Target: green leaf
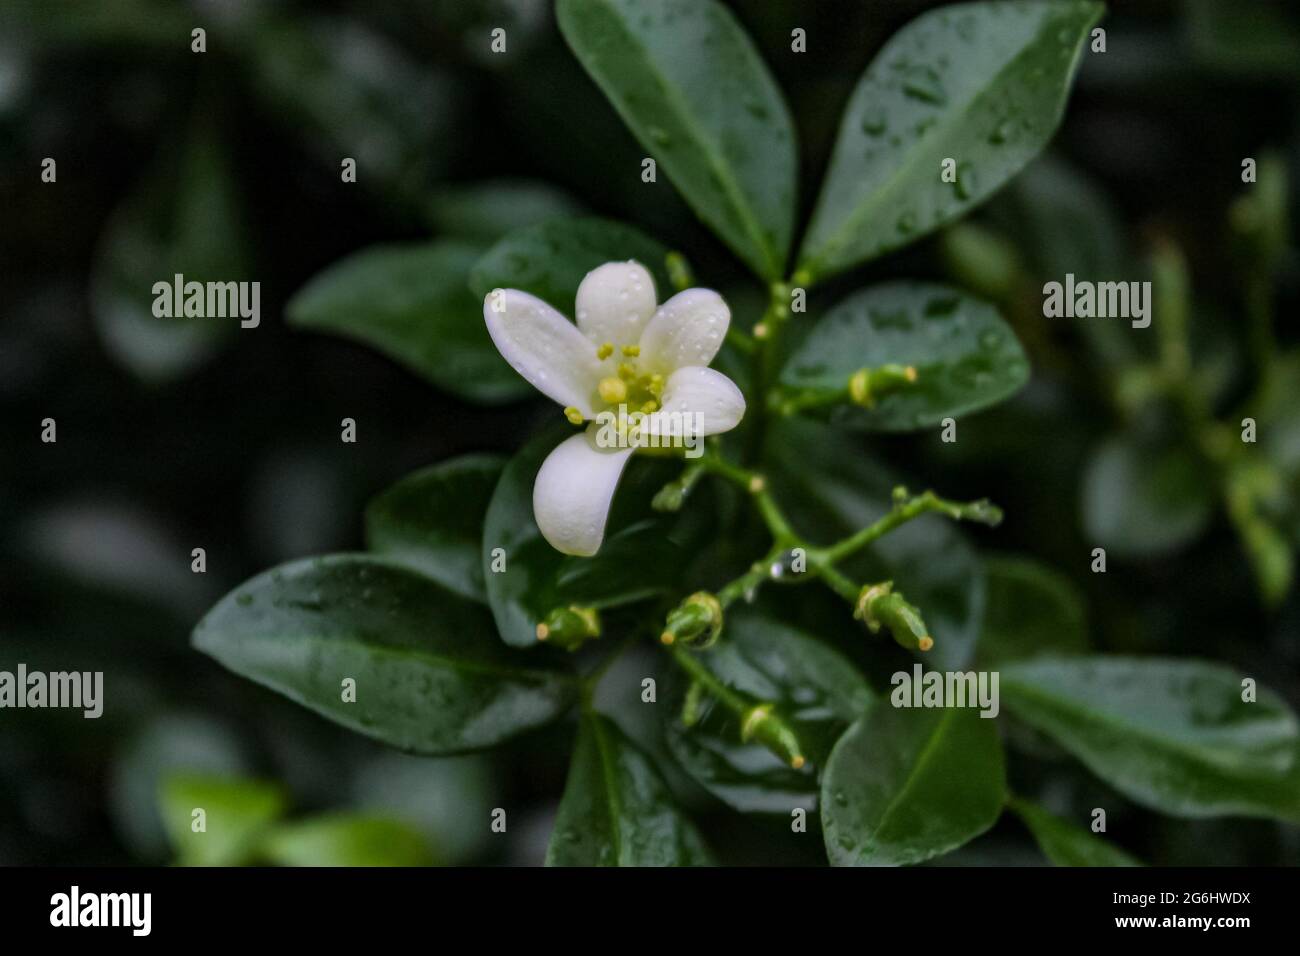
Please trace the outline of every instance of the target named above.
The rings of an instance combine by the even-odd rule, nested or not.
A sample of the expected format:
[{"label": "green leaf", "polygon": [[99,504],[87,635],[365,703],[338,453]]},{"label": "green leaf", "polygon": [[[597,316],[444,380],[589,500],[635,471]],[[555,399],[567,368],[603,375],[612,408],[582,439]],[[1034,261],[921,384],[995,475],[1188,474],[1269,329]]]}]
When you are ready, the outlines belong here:
[{"label": "green leaf", "polygon": [[425,205],[426,218],[435,229],[457,237],[486,242],[495,242],[512,231],[552,219],[577,216],[582,212],[581,206],[571,197],[546,183],[523,179],[496,179],[440,187],[433,191]]},{"label": "green leaf", "polygon": [[441,388],[464,399],[486,403],[505,403],[531,393],[531,387],[502,359],[490,339],[483,316],[482,300],[466,288],[467,278],[482,249],[475,244],[450,240],[375,246],[350,255],[313,278],[288,302],[288,320],[299,327],[335,333],[367,344]]},{"label": "green leaf", "polygon": [[[280,787],[256,781],[190,774],[177,774],[165,780],[161,786],[160,805],[164,825],[181,864],[196,866],[235,866],[249,863],[256,857],[259,840],[268,827],[283,815],[287,803]],[[203,829],[195,833],[196,819],[195,811],[202,809]]]},{"label": "green leaf", "polygon": [[1046,655],[1085,654],[1089,648],[1082,597],[1068,578],[1032,560],[1010,557],[991,557],[984,560],[988,581],[988,594],[979,646],[979,657],[982,665],[994,669],[1012,661]]},{"label": "green leaf", "polygon": [[1278,695],[1260,687],[1257,702],[1244,702],[1241,676],[1219,665],[1198,661],[1110,656],[1035,660],[1002,667],[1001,698],[1007,711],[1049,736],[1109,784],[1134,801],[1168,815],[1192,817],[1226,815],[1271,816],[1300,821],[1300,761],[1296,761],[1300,738],[1295,717]]},{"label": "green leaf", "polygon": [[[535,668],[502,647],[493,637],[491,619],[484,609],[439,587],[420,573],[365,555],[339,555],[293,562],[257,576],[222,599],[195,628],[193,644],[236,673],[272,689],[345,727],[405,750],[437,755],[487,748],[557,718],[572,701],[576,687],[568,675]],[[355,680],[355,701],[344,701],[344,679]]]},{"label": "green leaf", "polygon": [[[939,8],[912,21],[887,43],[859,82],[845,110],[826,179],[799,256],[800,265],[815,281],[900,247],[965,214],[996,191],[1045,146],[1061,120],[1069,88],[1091,28],[1105,8],[1090,0],[1020,0],[1008,3],[968,3]],[[942,181],[943,160],[956,161],[955,183]]]},{"label": "green leaf", "polygon": [[[985,603],[985,575],[980,561],[960,531],[949,520],[933,514],[908,522],[844,564],[844,570],[859,583],[893,580],[896,588],[921,610],[936,642],[924,659],[935,668],[954,669],[968,667],[973,659]],[[829,543],[876,521],[892,508],[891,492],[899,480],[871,457],[859,441],[826,425],[806,418],[792,417],[773,424],[768,440],[765,473],[798,530],[819,544]],[[844,607],[844,626],[854,639],[869,642],[879,640],[851,619],[847,602]]]},{"label": "green leaf", "polygon": [[479,303],[496,288],[520,289],[542,298],[566,316],[573,318],[577,288],[586,274],[604,263],[617,260],[636,260],[649,269],[655,279],[659,297],[664,299],[672,286],[664,265],[668,249],[634,228],[609,220],[594,218],[579,218],[548,221],[512,232],[497,243],[480,259],[470,272],[469,283]]},{"label": "green leaf", "polygon": [[815,394],[844,392],[854,371],[893,363],[916,368],[917,380],[879,398],[870,409],[845,402],[834,409],[833,420],[851,427],[875,431],[907,431],[935,426],[944,419],[979,410],[1007,399],[1027,382],[1030,368],[1018,340],[994,307],[948,286],[927,283],[893,282],[862,290],[849,296],[821,318],[787,363],[780,377],[783,385]]},{"label": "green leaf", "polygon": [[1193,454],[1181,446],[1152,441],[1129,432],[1108,438],[1092,455],[1082,479],[1082,513],[1084,529],[1090,541],[1117,555],[1134,557],[1160,554],[1177,549],[1202,534],[1214,512],[1216,491]]},{"label": "green leaf", "polygon": [[710,853],[692,823],[672,804],[668,788],[653,765],[609,719],[591,713],[582,720],[566,786],[546,858],[549,866],[695,866],[712,864]]},{"label": "green leaf", "polygon": [[742,608],[727,613],[723,640],[700,654],[701,662],[726,685],[756,701],[769,701],[793,729],[808,763],[796,771],[758,743],[741,743],[739,719],[731,710],[709,698],[701,707],[697,722],[687,728],[680,720],[680,700],[667,701],[667,742],[675,758],[706,790],[739,811],[788,814],[796,806],[812,812],[817,804],[816,770],[823,766],[841,732],[869,705],[873,693],[851,662],[827,645],[754,610]]},{"label": "green leaf", "polygon": [[[615,607],[666,592],[676,585],[685,561],[683,550],[669,536],[674,523],[668,518],[648,518],[650,499],[663,481],[661,471],[639,469],[649,462],[630,461],[615,496],[604,542],[595,557],[574,557],[557,552],[542,536],[533,518],[532,488],[541,463],[566,434],[561,429],[548,429],[523,448],[506,466],[489,505],[482,538],[482,559],[488,600],[503,641],[515,647],[537,647],[536,627],[553,609],[575,605],[600,609]],[[506,569],[494,572],[493,565],[499,565],[496,549],[501,549]]]},{"label": "green leaf", "polygon": [[1060,819],[1041,807],[1021,799],[1011,799],[1009,806],[1029,828],[1040,848],[1051,863],[1058,866],[1093,867],[1133,867],[1142,865],[1138,860],[1086,829]]},{"label": "green leaf", "polygon": [[651,5],[633,0],[558,0],[556,17],[567,43],[645,149],[661,165],[693,211],[761,277],[774,281],[783,275],[792,234],[797,166],[797,146],[793,123],[781,93],[747,35],[726,8],[712,0],[662,0]]},{"label": "green leaf", "polygon": [[482,528],[489,502],[506,460],[500,456],[472,454],[462,456],[409,474],[370,502],[365,513],[367,548],[422,572],[456,594],[486,603],[481,556]]},{"label": "green leaf", "polygon": [[427,866],[432,864],[433,858],[423,834],[407,824],[388,818],[349,813],[336,813],[276,827],[263,840],[261,851],[273,863],[286,866],[306,867]]},{"label": "green leaf", "polygon": [[150,383],[163,383],[188,373],[205,361],[238,330],[245,335],[258,335],[257,328],[240,329],[241,316],[155,316],[155,283],[172,284],[179,273],[184,283],[231,282],[247,280],[247,241],[240,202],[226,149],[212,129],[196,125],[176,156],[167,156],[114,213],[98,244],[90,282],[90,303],[97,330],[109,355],[138,378]]},{"label": "green leaf", "polygon": [[823,778],[821,812],[828,857],[833,865],[902,865],[916,863],[947,853],[988,830],[1000,815],[1005,795],[1003,755],[995,720],[980,717],[978,711],[964,708],[904,709],[879,700],[843,736],[833,750]]}]

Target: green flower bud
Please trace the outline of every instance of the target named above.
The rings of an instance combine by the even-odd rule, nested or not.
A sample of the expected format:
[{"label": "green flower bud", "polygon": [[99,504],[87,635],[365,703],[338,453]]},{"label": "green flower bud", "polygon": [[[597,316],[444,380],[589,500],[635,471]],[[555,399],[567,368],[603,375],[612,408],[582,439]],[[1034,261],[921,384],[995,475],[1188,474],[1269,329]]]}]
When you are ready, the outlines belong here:
[{"label": "green flower bud", "polygon": [[888,364],[874,369],[866,368],[860,369],[851,376],[848,383],[849,398],[853,403],[865,408],[872,408],[879,398],[902,389],[914,383],[918,377],[916,368],[910,365]]},{"label": "green flower bud", "polygon": [[566,608],[554,608],[536,628],[537,640],[572,651],[575,650],[588,640],[600,636],[601,630],[599,615],[594,608],[572,605]]},{"label": "green flower bud", "polygon": [[906,601],[900,593],[893,592],[891,581],[865,586],[860,593],[853,616],[864,621],[872,633],[877,633],[883,627],[887,627],[895,641],[904,648],[925,651],[930,650],[934,643],[918,609]]},{"label": "green flower bud", "polygon": [[752,707],[742,715],[741,738],[744,742],[754,741],[760,743],[796,770],[802,768],[806,762],[802,749],[794,732],[774,711],[773,704],[761,703]]},{"label": "green flower bud", "polygon": [[681,481],[670,481],[658,490],[654,496],[651,503],[652,509],[659,512],[676,512],[682,507],[687,490]]},{"label": "green flower bud", "polygon": [[668,253],[665,259],[666,270],[673,286],[678,292],[690,288],[695,284],[691,269],[687,260],[683,254],[674,251]]},{"label": "green flower bud", "polygon": [[720,602],[713,594],[701,591],[690,596],[669,614],[665,629],[661,636],[662,643],[669,646],[679,640],[693,649],[703,649],[712,645],[717,639],[722,627],[723,613]]}]

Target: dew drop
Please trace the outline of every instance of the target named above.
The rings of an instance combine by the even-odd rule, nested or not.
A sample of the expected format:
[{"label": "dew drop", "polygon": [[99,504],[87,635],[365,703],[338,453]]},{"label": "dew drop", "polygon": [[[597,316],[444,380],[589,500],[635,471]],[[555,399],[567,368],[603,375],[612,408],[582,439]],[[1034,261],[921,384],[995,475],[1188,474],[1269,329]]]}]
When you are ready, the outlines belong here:
[{"label": "dew drop", "polygon": [[907,96],[935,105],[943,105],[947,100],[947,96],[937,72],[930,66],[920,66],[909,71],[903,82],[903,91]]},{"label": "dew drop", "polygon": [[887,117],[883,110],[877,108],[871,110],[864,115],[861,122],[861,127],[864,132],[872,136],[878,136],[884,133],[887,128]]}]

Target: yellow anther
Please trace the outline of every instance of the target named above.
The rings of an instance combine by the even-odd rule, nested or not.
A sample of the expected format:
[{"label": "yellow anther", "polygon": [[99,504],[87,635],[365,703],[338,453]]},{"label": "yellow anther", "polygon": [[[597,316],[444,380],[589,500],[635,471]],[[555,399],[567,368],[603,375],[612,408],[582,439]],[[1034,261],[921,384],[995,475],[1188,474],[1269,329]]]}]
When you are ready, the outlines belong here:
[{"label": "yellow anther", "polygon": [[918,649],[923,652],[928,651],[933,647],[934,643],[933,638],[927,635],[922,637],[918,640]]},{"label": "yellow anther", "polygon": [[645,414],[650,414],[656,411],[659,407],[657,401],[651,400],[644,403],[641,407],[641,411]]},{"label": "yellow anther", "polygon": [[635,366],[629,363],[620,363],[617,369],[617,373],[620,378],[626,381],[633,381],[636,376],[636,371]]},{"label": "yellow anther", "polygon": [[765,479],[760,475],[755,475],[750,480],[748,484],[748,490],[753,494],[757,494],[763,491],[765,487]]},{"label": "yellow anther", "polygon": [[628,345],[622,347],[622,354],[627,357],[636,357],[640,355],[640,349],[639,345]]},{"label": "yellow anther", "polygon": [[609,404],[617,404],[626,400],[627,394],[627,385],[622,379],[611,376],[603,379],[598,383],[597,390],[602,400]]},{"label": "yellow anther", "polygon": [[599,360],[603,360],[609,357],[614,351],[614,344],[607,342],[598,346],[596,353]]},{"label": "yellow anther", "polygon": [[547,624],[539,622],[536,626],[535,632],[536,636],[539,641],[546,641],[550,633],[550,629]]},{"label": "yellow anther", "polygon": [[646,390],[657,399],[661,397],[664,383],[663,376],[656,373],[650,377]]},{"label": "yellow anther", "polygon": [[583,414],[575,407],[569,406],[564,408],[564,415],[571,424],[580,425],[585,421]]},{"label": "yellow anther", "polygon": [[660,639],[661,643],[667,646],[672,645],[675,641],[675,636],[670,632],[665,631],[665,632],[661,634]]},{"label": "yellow anther", "polygon": [[791,768],[796,770],[800,769],[805,765],[806,761],[805,757],[802,755],[796,755],[790,759]]}]

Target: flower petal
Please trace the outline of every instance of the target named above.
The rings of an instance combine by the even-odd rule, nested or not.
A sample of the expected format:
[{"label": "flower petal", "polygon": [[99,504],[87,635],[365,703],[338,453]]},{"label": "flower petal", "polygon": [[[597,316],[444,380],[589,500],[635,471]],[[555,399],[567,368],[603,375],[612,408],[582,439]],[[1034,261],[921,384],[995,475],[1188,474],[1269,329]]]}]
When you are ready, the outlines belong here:
[{"label": "flower petal", "polygon": [[570,555],[587,556],[595,554],[601,545],[611,502],[624,467],[634,448],[600,448],[595,443],[596,425],[586,431],[568,438],[554,449],[542,464],[534,484],[533,500],[535,520],[544,537],[557,550]]},{"label": "flower petal", "polygon": [[679,368],[690,366],[707,366],[721,347],[729,325],[730,315],[729,308],[719,294],[710,289],[694,288],[679,293],[661,305],[647,325],[640,342],[640,362],[645,369],[666,375]]},{"label": "flower petal", "polygon": [[689,436],[702,437],[729,431],[741,421],[746,409],[746,402],[740,389],[725,375],[715,370],[703,367],[683,367],[672,373],[665,384],[661,409],[648,416],[642,427],[642,433],[653,435]]},{"label": "flower petal", "polygon": [[520,290],[502,289],[489,293],[484,299],[484,316],[490,336],[501,354],[514,369],[537,389],[561,405],[576,407],[587,419],[593,416],[592,402],[595,386],[600,376],[600,365],[590,343],[574,324],[541,299]]},{"label": "flower petal", "polygon": [[596,345],[608,342],[617,346],[636,345],[640,340],[642,331],[655,311],[657,299],[653,276],[641,263],[630,261],[607,263],[588,273],[579,286],[576,296],[576,319],[578,328]]}]

